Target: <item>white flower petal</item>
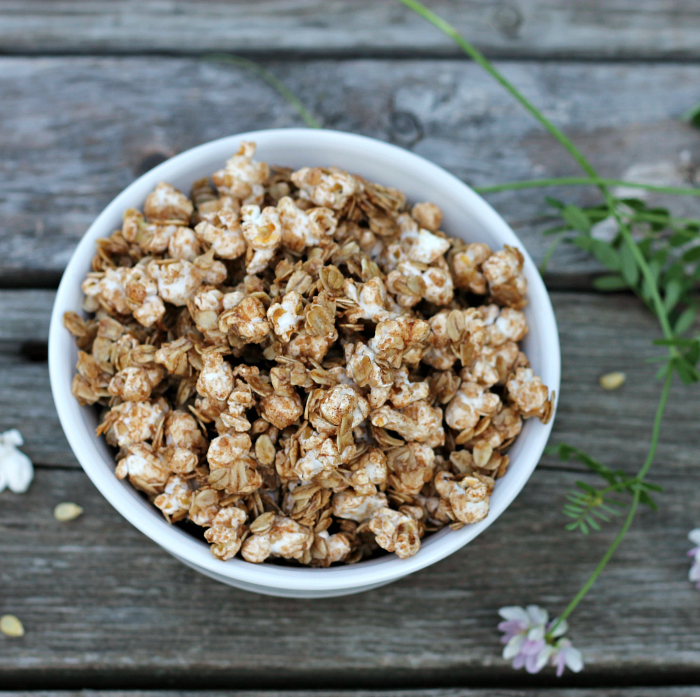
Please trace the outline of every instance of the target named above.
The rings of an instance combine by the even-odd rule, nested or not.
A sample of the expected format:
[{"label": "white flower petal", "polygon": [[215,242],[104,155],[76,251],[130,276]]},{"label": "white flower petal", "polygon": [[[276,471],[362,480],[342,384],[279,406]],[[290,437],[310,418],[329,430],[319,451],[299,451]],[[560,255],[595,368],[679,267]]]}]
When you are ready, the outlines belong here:
[{"label": "white flower petal", "polygon": [[0,435],[0,444],[8,446],[20,446],[24,444],[24,442],[20,432],[16,429],[11,429],[1,434]]},{"label": "white flower petal", "polygon": [[521,648],[525,641],[525,637],[523,634],[519,634],[512,637],[508,642],[504,648],[502,657],[507,660],[514,657],[519,654]]},{"label": "white flower petal", "polygon": [[529,617],[526,611],[522,607],[516,606],[507,606],[499,609],[499,614],[504,620],[522,622],[529,625]]},{"label": "white flower petal", "polygon": [[[566,620],[562,620],[557,624],[555,629],[552,631],[550,633],[552,637],[559,637],[565,634],[568,630],[568,623]],[[556,618],[553,622],[553,627],[556,623]]]},{"label": "white flower petal", "polygon": [[527,635],[527,639],[530,641],[537,641],[543,639],[545,632],[545,627],[542,625],[530,629]]},{"label": "white flower petal", "polygon": [[688,533],[688,539],[696,545],[700,545],[700,528],[698,528],[693,530]]},{"label": "white flower petal", "polygon": [[533,626],[543,625],[547,623],[548,619],[548,612],[542,608],[536,605],[529,605],[527,608],[527,613]]},{"label": "white flower petal", "polygon": [[689,575],[688,577],[690,581],[696,582],[700,581],[700,564],[696,564],[698,563],[692,565],[689,571]]},{"label": "white flower petal", "polygon": [[580,672],[584,666],[581,653],[579,650],[573,647],[568,647],[563,650],[566,665],[574,672]]},{"label": "white flower petal", "polygon": [[4,491],[7,486],[7,478],[5,474],[4,470],[1,464],[0,465],[0,492]]},{"label": "white flower petal", "polygon": [[545,665],[551,656],[554,652],[554,648],[552,646],[546,645],[540,652],[537,657],[536,662],[531,666],[532,670],[527,672],[535,673],[540,671]]},{"label": "white flower petal", "polygon": [[33,478],[34,473],[32,463],[25,454],[13,449],[8,453],[4,454],[0,463],[8,487],[15,493],[24,493],[28,488]]}]

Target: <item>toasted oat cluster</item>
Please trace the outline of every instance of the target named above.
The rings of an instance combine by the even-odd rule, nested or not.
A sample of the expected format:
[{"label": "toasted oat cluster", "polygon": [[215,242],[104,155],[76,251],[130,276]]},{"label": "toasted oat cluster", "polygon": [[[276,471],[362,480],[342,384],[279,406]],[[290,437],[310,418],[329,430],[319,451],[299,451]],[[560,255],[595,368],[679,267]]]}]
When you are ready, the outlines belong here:
[{"label": "toasted oat cluster", "polygon": [[141,210],[125,210],[122,228],[98,242],[92,270],[83,283],[87,320],[69,312],[64,319],[80,350],[72,391],[81,404],[99,404],[103,412],[98,430],[117,451],[115,475],[144,493],[169,521],[199,525],[215,556],[224,561],[239,554],[253,564],[277,557],[317,567],[360,561],[383,549],[405,559],[419,551],[422,537],[449,524],[453,529],[485,519],[494,482],[508,471],[508,450],[527,418],[550,419],[553,400],[517,344],[526,335],[526,283],[521,252],[511,247],[494,252],[487,245],[450,238],[440,228],[443,213],[432,202],[409,206],[401,192],[334,168],[275,169],[254,160],[255,144],[245,142],[223,169],[195,183],[189,197],[165,182],[157,185]]}]

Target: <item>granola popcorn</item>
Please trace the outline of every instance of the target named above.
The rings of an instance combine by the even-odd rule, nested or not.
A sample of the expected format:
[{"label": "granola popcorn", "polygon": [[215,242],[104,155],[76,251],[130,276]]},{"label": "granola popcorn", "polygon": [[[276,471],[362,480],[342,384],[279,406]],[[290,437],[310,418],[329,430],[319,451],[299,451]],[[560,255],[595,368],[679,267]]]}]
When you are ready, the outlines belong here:
[{"label": "granola popcorn", "polygon": [[553,399],[519,347],[529,328],[524,312],[527,288],[521,251],[511,247],[494,251],[481,242],[462,242],[441,232],[442,211],[430,201],[410,206],[401,192],[333,167],[274,168],[255,160],[255,144],[245,143],[212,178],[195,181],[189,195],[162,181],[146,199],[143,210],[125,210],[121,228],[98,242],[93,266],[82,285],[86,318],[67,312],[63,322],[80,349],[72,390],[79,403],[101,409],[99,431],[115,450],[115,475],[145,494],[170,522],[204,538],[216,558],[320,566],[355,562],[387,552],[405,559],[420,550],[421,538],[442,528],[477,523],[488,514],[491,493],[509,466],[508,449],[520,433],[525,418],[550,419]]}]

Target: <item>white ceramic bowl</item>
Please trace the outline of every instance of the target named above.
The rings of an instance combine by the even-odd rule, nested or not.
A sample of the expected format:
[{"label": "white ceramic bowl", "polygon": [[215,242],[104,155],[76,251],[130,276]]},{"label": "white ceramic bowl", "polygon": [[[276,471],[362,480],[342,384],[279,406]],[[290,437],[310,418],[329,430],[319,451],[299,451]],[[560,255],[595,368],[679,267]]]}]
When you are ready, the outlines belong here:
[{"label": "white ceramic bowl", "polygon": [[210,142],[176,156],[143,175],[115,198],[97,218],[79,244],[63,276],[52,313],[49,343],[50,384],[62,426],[79,463],[103,495],[126,519],[164,549],[198,571],[230,585],[266,594],[305,598],[333,596],[357,592],[383,585],[437,562],[468,543],[495,521],[521,490],[540,459],[552,426],[528,419],[510,452],[511,464],[508,473],[495,486],[487,519],[454,532],[448,528],[425,539],[418,553],[405,561],[391,555],[349,566],[323,569],[291,568],[267,563],[256,565],[237,559],[223,562],[212,557],[207,544],[168,524],[162,514],[125,481],[116,480],[114,459],[103,439],[95,436],[97,418],[94,409],[80,406],[70,393],[78,353],[73,338],[62,326],[62,314],[70,310],[80,313],[83,296],[79,287],[91,264],[97,238],[107,236],[120,226],[124,209],[142,206],[146,197],[159,181],[166,181],[187,192],[193,181],[217,171],[244,140],[257,142],[257,159],[270,163],[294,167],[334,165],[405,192],[409,201],[432,201],[444,211],[443,229],[449,234],[471,241],[482,241],[499,250],[505,243],[520,248],[524,255],[530,302],[525,310],[530,328],[523,347],[534,369],[548,387],[558,393],[560,384],[560,353],[556,323],[549,297],[536,267],[509,226],[482,198],[453,176],[423,158],[392,145],[361,136],[327,130],[279,129],[246,133]]}]

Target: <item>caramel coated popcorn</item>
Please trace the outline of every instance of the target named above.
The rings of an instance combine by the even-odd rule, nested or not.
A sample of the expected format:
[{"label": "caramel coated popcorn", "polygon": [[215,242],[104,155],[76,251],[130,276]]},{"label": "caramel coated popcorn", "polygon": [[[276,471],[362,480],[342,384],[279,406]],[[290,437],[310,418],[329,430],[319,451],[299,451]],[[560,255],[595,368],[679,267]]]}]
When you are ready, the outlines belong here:
[{"label": "caramel coated popcorn", "polygon": [[116,476],[145,494],[169,521],[207,540],[215,557],[224,561],[239,555],[248,562],[275,561],[320,567],[360,561],[386,551],[405,559],[419,551],[422,537],[448,525],[455,528],[485,519],[496,480],[508,473],[508,450],[529,417],[549,421],[553,398],[518,346],[528,330],[524,312],[527,288],[521,251],[510,246],[495,252],[485,244],[451,238],[441,230],[442,211],[429,201],[408,205],[403,193],[333,167],[290,170],[255,161],[255,144],[245,143],[220,171],[195,183],[189,196],[162,182],[146,199],[143,211],[125,210],[121,229],[98,242],[93,267],[83,283],[85,319],[69,312],[64,321],[80,348],[72,392],[81,403],[101,409],[99,432],[116,451]]}]

